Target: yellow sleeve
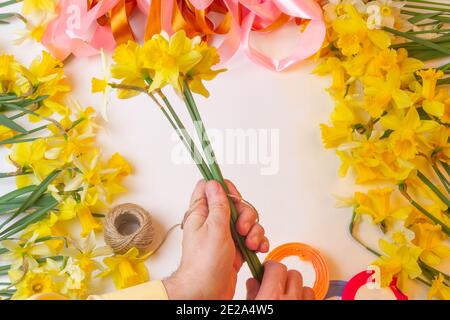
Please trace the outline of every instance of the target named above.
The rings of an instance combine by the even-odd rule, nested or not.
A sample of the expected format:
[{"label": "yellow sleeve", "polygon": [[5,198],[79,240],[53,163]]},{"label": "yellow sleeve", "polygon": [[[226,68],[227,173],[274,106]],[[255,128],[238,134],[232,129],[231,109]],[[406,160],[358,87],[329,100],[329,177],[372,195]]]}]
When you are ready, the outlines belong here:
[{"label": "yellow sleeve", "polygon": [[93,295],[88,297],[89,300],[168,300],[168,297],[166,289],[161,281],[152,281],[124,289],[113,292],[100,295]]}]

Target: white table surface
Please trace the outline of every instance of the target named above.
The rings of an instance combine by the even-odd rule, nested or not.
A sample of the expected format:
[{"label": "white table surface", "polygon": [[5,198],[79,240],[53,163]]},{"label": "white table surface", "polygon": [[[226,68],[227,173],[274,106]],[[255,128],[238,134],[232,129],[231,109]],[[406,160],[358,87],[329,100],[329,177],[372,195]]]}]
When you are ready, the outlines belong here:
[{"label": "white table surface", "polygon": [[[348,224],[351,217],[351,209],[338,209],[334,207],[335,200],[332,194],[349,195],[359,188],[354,185],[353,178],[339,179],[337,175],[339,162],[333,151],[322,148],[319,124],[326,122],[333,107],[333,102],[325,90],[330,85],[330,78],[310,74],[316,62],[310,61],[302,63],[287,72],[275,73],[253,63],[240,50],[225,66],[230,70],[206,85],[212,95],[209,99],[197,98],[205,125],[209,128],[222,133],[228,129],[279,130],[279,171],[272,175],[261,175],[262,164],[223,164],[222,168],[225,176],[235,182],[246,200],[250,201],[259,211],[272,248],[287,242],[304,242],[319,250],[327,260],[332,278],[346,280],[364,269],[375,258],[353,240],[348,233]],[[130,191],[118,199],[117,203],[131,202],[141,205],[152,213],[160,236],[172,225],[180,222],[186,209],[191,192],[200,175],[195,165],[175,164],[171,159],[171,153],[176,143],[170,127],[162,115],[145,96],[141,96],[128,100],[118,100],[113,96],[108,112],[109,122],[104,124],[98,139],[106,157],[118,151],[131,162],[135,172],[125,182]],[[74,97],[84,106],[91,105],[98,109],[101,104],[101,94],[93,95],[90,91],[91,77],[102,75],[100,57],[70,59],[65,70],[74,89]],[[181,230],[171,235],[159,252],[146,262],[152,279],[159,279],[170,275],[176,268],[180,258],[181,246]],[[14,54],[20,62],[28,63],[41,52],[43,46],[31,41],[15,47],[11,41],[17,37],[13,32],[22,27],[18,21],[8,26],[1,26],[0,51]],[[280,54],[293,43],[287,38],[293,34],[289,28],[271,37],[256,40],[258,47],[268,52],[278,48],[276,54]],[[245,280],[251,275],[245,265],[239,275],[236,298],[245,298]],[[306,284],[313,284],[314,275],[310,264],[296,265],[290,260],[288,264],[292,267],[297,266],[304,274]],[[407,293],[411,299],[425,297],[425,290],[419,284],[412,284]],[[376,244],[375,226],[363,225],[359,232]],[[13,185],[3,180],[0,185],[0,193],[6,193]],[[184,111],[184,107],[178,100],[174,105],[177,110]],[[373,293],[373,298],[381,297]],[[385,297],[390,293],[382,292]]]}]

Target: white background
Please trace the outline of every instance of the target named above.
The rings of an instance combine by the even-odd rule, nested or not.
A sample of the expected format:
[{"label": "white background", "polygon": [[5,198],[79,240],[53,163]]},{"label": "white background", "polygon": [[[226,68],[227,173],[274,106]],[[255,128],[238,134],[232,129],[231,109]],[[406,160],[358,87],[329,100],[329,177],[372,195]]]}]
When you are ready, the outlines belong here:
[{"label": "white background", "polygon": [[[222,168],[225,176],[235,182],[246,200],[250,201],[259,211],[272,248],[287,242],[304,242],[319,250],[327,260],[330,269],[331,279],[347,280],[364,269],[375,258],[353,240],[348,233],[348,226],[351,216],[351,209],[335,209],[333,194],[349,196],[356,190],[351,177],[342,180],[337,177],[339,162],[333,151],[325,150],[321,142],[319,124],[327,121],[334,105],[325,89],[330,85],[330,79],[310,74],[316,62],[310,61],[304,62],[286,72],[275,73],[251,62],[243,52],[238,52],[225,66],[230,70],[206,85],[212,96],[208,99],[196,98],[206,127],[216,129],[278,129],[280,141],[279,152],[279,173],[268,176],[261,175],[259,165],[224,164]],[[132,202],[142,206],[151,212],[157,224],[157,232],[160,237],[172,225],[180,222],[186,210],[191,191],[200,176],[195,165],[175,165],[171,159],[171,153],[175,144],[170,127],[160,112],[146,97],[142,96],[127,100],[118,100],[113,96],[108,110],[109,122],[103,124],[99,141],[106,157],[118,151],[131,162],[135,172],[125,182],[130,192],[120,198],[117,203]],[[101,94],[93,95],[90,91],[91,76],[102,77],[102,69],[99,57],[69,59],[65,69],[74,90],[74,97],[84,106],[91,105],[98,109],[101,104]],[[181,233],[178,229],[169,238],[160,251],[146,262],[152,279],[160,279],[169,275],[175,270],[179,261],[181,248]],[[18,60],[27,64],[43,50],[40,45],[31,41],[19,46],[13,46],[11,41],[17,37],[13,32],[23,26],[17,22],[10,26],[1,26],[0,47],[1,52],[15,54]],[[256,39],[258,48],[274,54],[286,53],[294,44],[292,31],[288,28],[272,36]],[[290,258],[289,265],[303,270],[306,284],[311,285],[315,279],[310,264],[294,264]],[[236,298],[245,298],[245,281],[250,275],[245,265],[239,276]],[[374,245],[377,233],[374,226],[365,225],[360,230],[360,235]],[[407,293],[411,299],[425,297],[424,290],[418,285],[412,284]],[[184,106],[171,94],[176,110],[184,114]],[[12,185],[3,180],[0,187],[2,194]],[[365,298],[376,298],[382,296],[372,293]],[[390,297],[385,291],[383,297]]]}]

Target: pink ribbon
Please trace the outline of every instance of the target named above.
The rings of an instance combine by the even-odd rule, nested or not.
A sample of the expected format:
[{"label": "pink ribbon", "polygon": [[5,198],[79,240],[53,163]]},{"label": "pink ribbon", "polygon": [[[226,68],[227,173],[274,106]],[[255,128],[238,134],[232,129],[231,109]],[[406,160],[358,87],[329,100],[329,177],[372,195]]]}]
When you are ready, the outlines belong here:
[{"label": "pink ribbon", "polygon": [[[299,62],[315,54],[322,46],[326,33],[326,27],[322,17],[322,12],[320,7],[315,1],[311,0],[241,0],[241,4],[247,8],[249,12],[244,18],[242,24],[242,44],[245,51],[251,60],[267,68],[277,71],[282,71]],[[282,59],[275,59],[261,53],[250,45],[250,38],[251,32],[255,27],[255,23],[263,27],[268,25],[277,19],[281,12],[294,18],[300,18],[310,20],[307,26],[303,32],[299,34],[296,46],[292,53]]]},{"label": "pink ribbon", "polygon": [[[88,9],[86,0],[60,0],[58,4],[58,14],[56,18],[49,23],[42,38],[43,45],[56,57],[62,61],[72,54],[78,57],[86,56],[90,56],[98,54],[100,49],[111,51],[115,48],[116,44],[110,26],[103,26],[97,23],[97,19],[103,16],[116,6],[119,0],[103,0],[98,2],[94,7],[89,10]],[[143,0],[137,0],[137,7],[141,10],[148,10],[148,4]]]},{"label": "pink ribbon", "polygon": [[[232,16],[232,24],[230,30],[224,37],[218,48],[222,63],[231,58],[241,45],[250,59],[256,63],[275,71],[281,71],[311,56],[320,49],[325,37],[326,29],[320,6],[313,0],[222,0]],[[41,41],[53,55],[62,60],[73,54],[77,56],[89,56],[97,54],[101,48],[108,51],[113,50],[116,44],[110,27],[99,25],[97,19],[103,16],[116,6],[119,0],[101,0],[92,8],[88,11],[87,0],[60,0],[58,6],[59,15],[48,25]],[[261,30],[275,22],[282,14],[288,15],[291,20],[297,18],[309,20],[308,24],[303,32],[299,33],[295,49],[286,57],[282,59],[275,59],[258,51],[250,45],[250,37],[253,30]],[[162,28],[169,33],[173,32],[172,27],[173,1],[162,1],[161,6]],[[200,10],[208,8],[216,0],[190,0],[193,6]],[[137,8],[146,15],[149,11],[150,0],[137,0]]]}]

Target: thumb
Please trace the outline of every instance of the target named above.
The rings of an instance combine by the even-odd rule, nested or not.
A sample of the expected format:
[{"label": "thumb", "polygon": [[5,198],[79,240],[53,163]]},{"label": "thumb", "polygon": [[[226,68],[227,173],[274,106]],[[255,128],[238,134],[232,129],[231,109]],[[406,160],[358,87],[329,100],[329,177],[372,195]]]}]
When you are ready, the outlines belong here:
[{"label": "thumb", "polygon": [[205,190],[209,212],[207,219],[210,222],[219,226],[224,226],[229,229],[230,215],[230,209],[228,199],[226,194],[221,185],[217,181],[211,180],[206,183]]}]

